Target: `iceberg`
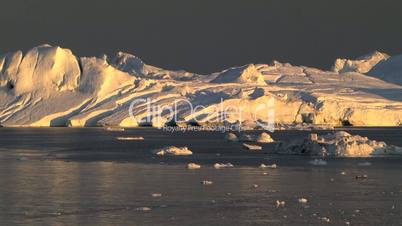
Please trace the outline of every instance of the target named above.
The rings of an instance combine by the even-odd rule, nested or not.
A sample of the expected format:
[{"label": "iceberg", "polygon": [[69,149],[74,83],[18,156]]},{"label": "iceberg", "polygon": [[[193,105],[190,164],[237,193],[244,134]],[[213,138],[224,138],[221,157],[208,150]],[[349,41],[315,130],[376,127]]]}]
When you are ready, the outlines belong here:
[{"label": "iceberg", "polygon": [[[253,64],[232,68],[219,72],[203,75],[180,70],[176,71],[168,70],[146,64],[138,57],[128,53],[118,52],[115,56],[89,57],[77,57],[71,50],[56,46],[42,45],[25,52],[17,51],[0,55],[0,125],[4,127],[41,127],[60,126],[81,127],[102,126],[112,128],[150,126],[159,128],[169,125],[196,125],[239,126],[249,129],[265,129],[265,125],[274,124],[282,128],[291,128],[293,124],[311,128],[318,126],[328,127],[345,125],[360,126],[400,126],[402,122],[402,103],[401,56],[390,56],[378,52],[353,60],[338,60],[332,71],[321,70],[311,67],[291,65],[287,63]],[[143,99],[149,99],[151,105],[161,107],[147,112],[147,104],[135,102]],[[176,122],[165,109],[170,107],[176,107]],[[195,109],[194,106],[203,106]]]},{"label": "iceberg", "polygon": [[[311,155],[311,156],[334,157],[368,157],[379,156],[402,155],[402,148],[392,145],[388,145],[384,142],[377,141],[368,139],[369,138],[356,135],[352,135],[343,131],[338,131],[330,134],[318,136],[317,134],[313,134],[308,138],[296,140],[286,144],[284,143],[280,143],[276,146],[275,151],[282,154]],[[314,160],[311,164],[318,165],[327,164],[322,160]]]}]

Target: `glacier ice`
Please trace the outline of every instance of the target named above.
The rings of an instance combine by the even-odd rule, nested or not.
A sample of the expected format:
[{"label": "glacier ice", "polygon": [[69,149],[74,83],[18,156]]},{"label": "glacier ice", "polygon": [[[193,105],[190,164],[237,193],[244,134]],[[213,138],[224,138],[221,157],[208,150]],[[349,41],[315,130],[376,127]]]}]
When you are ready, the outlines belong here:
[{"label": "glacier ice", "polygon": [[[18,51],[0,56],[0,125],[7,127],[36,127],[65,126],[76,127],[103,126],[113,128],[147,126],[162,127],[166,125],[216,125],[240,125],[250,129],[263,127],[268,124],[274,115],[274,124],[282,128],[293,125],[337,126],[342,125],[365,126],[398,126],[402,124],[402,61],[400,56],[390,57],[385,54],[377,52],[354,60],[337,60],[333,71],[326,71],[304,66],[294,66],[287,63],[253,64],[230,68],[221,72],[204,75],[182,71],[171,71],[148,65],[139,58],[131,54],[120,52],[115,56],[93,57],[79,57],[73,54],[71,50],[49,45],[41,45],[26,52]],[[154,105],[163,107],[149,113],[145,103],[131,104],[138,99],[149,99]],[[172,120],[165,107],[177,105],[176,120]],[[241,110],[241,114],[223,112],[222,109],[235,107]],[[195,110],[189,104],[204,106]],[[222,122],[215,121],[222,115],[226,116]],[[260,108],[272,102],[270,107]]]}]

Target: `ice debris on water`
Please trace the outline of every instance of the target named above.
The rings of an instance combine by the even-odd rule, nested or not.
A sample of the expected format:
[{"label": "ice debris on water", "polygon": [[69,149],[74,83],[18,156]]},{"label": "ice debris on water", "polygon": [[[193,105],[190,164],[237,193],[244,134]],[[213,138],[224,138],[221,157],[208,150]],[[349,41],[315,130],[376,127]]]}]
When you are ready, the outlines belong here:
[{"label": "ice debris on water", "polygon": [[299,203],[304,204],[308,203],[308,200],[305,198],[299,198],[298,201]]},{"label": "ice debris on water", "polygon": [[151,196],[156,198],[157,197],[162,197],[162,194],[160,193],[155,193],[151,194]]},{"label": "ice debris on water", "polygon": [[234,166],[233,164],[229,163],[215,163],[214,166],[215,169],[229,168],[233,168]]},{"label": "ice debris on water", "polygon": [[327,217],[321,217],[320,219],[325,222],[329,223],[330,221],[331,220]]},{"label": "ice debris on water", "polygon": [[256,136],[257,135],[246,134],[242,134],[239,139],[239,141],[246,142],[251,142],[266,143],[270,143],[274,142],[273,138],[267,133],[266,132],[262,132],[262,133]]},{"label": "ice debris on water", "polygon": [[263,168],[267,168],[276,169],[278,167],[277,164],[268,165],[262,164],[258,167]]},{"label": "ice debris on water", "polygon": [[115,138],[118,140],[125,141],[133,141],[144,140],[144,138],[140,136],[136,137],[119,137]]},{"label": "ice debris on water", "polygon": [[315,159],[308,162],[312,165],[319,166],[323,166],[327,165],[327,161],[326,161],[322,159]]},{"label": "ice debris on water", "polygon": [[285,201],[276,200],[276,206],[277,208],[282,207],[286,206],[285,205]]},{"label": "ice debris on water", "polygon": [[255,140],[255,137],[253,135],[247,134],[242,134],[239,139],[239,141],[246,142],[251,142]]},{"label": "ice debris on water", "polygon": [[138,211],[142,211],[145,212],[153,210],[152,209],[148,207],[139,207],[135,209]]},{"label": "ice debris on water", "polygon": [[249,144],[243,143],[243,147],[244,147],[249,150],[255,151],[262,150],[262,147],[261,146]]},{"label": "ice debris on water", "polygon": [[169,156],[174,156],[187,155],[191,155],[193,154],[192,151],[189,150],[188,147],[181,147],[170,146],[159,149],[153,150],[153,153],[160,156],[168,155]]},{"label": "ice debris on water", "polygon": [[117,131],[118,132],[125,131],[125,129],[120,127],[107,127],[106,130],[108,131],[112,131],[116,132]]},{"label": "ice debris on water", "polygon": [[232,142],[237,142],[239,140],[237,136],[235,136],[237,135],[233,133],[229,133],[225,135],[225,140]]},{"label": "ice debris on water", "polygon": [[356,208],[355,213],[360,213],[360,211],[361,210],[357,209]]},{"label": "ice debris on water", "polygon": [[200,169],[201,167],[201,165],[194,163],[190,163],[187,165],[187,169]]},{"label": "ice debris on water", "polygon": [[264,132],[262,133],[258,136],[257,137],[256,142],[263,143],[270,143],[275,142],[273,138],[267,133]]}]

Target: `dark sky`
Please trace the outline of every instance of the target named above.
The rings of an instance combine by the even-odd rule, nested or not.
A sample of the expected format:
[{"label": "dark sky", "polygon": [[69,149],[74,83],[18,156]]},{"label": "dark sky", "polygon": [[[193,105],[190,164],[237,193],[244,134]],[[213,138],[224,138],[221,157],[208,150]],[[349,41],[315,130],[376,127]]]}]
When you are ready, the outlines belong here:
[{"label": "dark sky", "polygon": [[182,69],[202,73],[212,72],[231,66],[242,65],[248,63],[269,63],[273,60],[287,61],[293,64],[329,68],[336,57],[356,57],[375,50],[381,50],[393,55],[402,53],[402,0],[378,0],[0,0],[0,53],[21,49],[26,50],[34,46],[45,43],[67,47],[79,55],[91,56],[106,53],[110,54],[120,50],[135,54],[150,64],[171,69]]}]

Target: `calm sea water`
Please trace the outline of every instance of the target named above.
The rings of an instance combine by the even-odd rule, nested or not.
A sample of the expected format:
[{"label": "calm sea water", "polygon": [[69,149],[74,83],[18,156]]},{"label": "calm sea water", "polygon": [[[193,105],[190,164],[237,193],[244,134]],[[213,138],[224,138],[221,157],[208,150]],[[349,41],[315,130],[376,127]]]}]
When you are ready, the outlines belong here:
[{"label": "calm sea water", "polygon": [[[264,151],[259,154],[243,150],[240,143],[226,143],[222,133],[210,132],[169,133],[152,129],[137,129],[120,132],[112,132],[101,129],[74,129],[70,128],[24,129],[0,128],[0,225],[181,225],[349,225],[402,225],[402,158],[330,159],[325,167],[309,165],[310,158],[294,156],[279,156],[271,154],[273,145],[264,145]],[[353,134],[362,135],[402,147],[402,128],[356,128],[349,131]],[[153,157],[149,150],[167,145],[188,146],[195,154],[190,157]],[[273,134],[274,139],[288,141],[305,135],[310,132],[294,131],[278,131]],[[232,162],[235,168],[215,170],[212,165],[217,162]],[[118,141],[117,136],[143,136],[145,141]],[[201,170],[186,170],[187,162],[196,162],[202,165]],[[257,167],[261,164],[278,164],[278,169],[261,169]],[[285,201],[284,207],[276,207],[276,200]],[[298,198],[305,198],[309,201],[305,205],[298,202]],[[214,181],[212,185],[201,185],[204,180]],[[367,175],[367,179],[355,179],[362,175]],[[160,193],[162,197],[152,197],[156,193]],[[149,207],[150,211],[144,211],[144,207]]]}]

